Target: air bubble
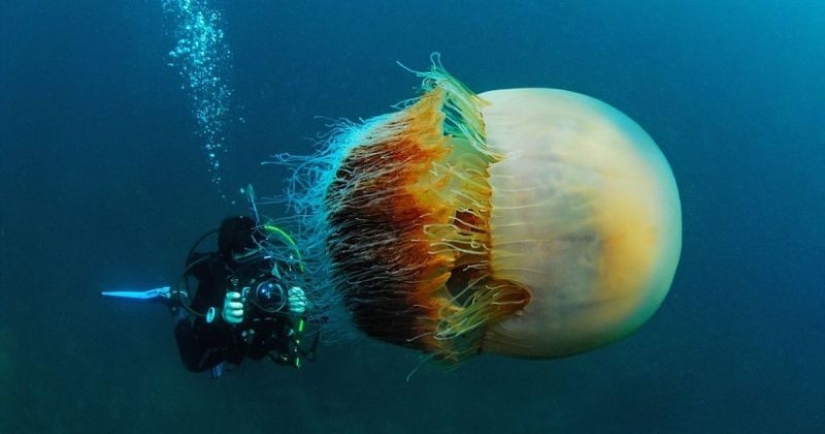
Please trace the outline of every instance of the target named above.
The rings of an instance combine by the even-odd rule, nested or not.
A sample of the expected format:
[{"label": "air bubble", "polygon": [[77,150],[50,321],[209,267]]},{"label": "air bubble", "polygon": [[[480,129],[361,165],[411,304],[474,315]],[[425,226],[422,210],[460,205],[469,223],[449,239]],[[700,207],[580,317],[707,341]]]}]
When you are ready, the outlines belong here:
[{"label": "air bubble", "polygon": [[[162,0],[163,10],[173,20],[176,45],[168,54],[170,59],[169,66],[176,67],[184,82],[182,86],[186,91],[191,101],[193,114],[197,121],[199,135],[207,157],[212,182],[220,188],[221,177],[219,173],[221,154],[226,152],[223,127],[229,120],[229,97],[233,93],[226,80],[221,78],[221,73],[231,67],[231,52],[224,40],[224,33],[221,27],[223,20],[220,12],[212,8],[207,0]],[[224,152],[213,152],[220,149]]]}]

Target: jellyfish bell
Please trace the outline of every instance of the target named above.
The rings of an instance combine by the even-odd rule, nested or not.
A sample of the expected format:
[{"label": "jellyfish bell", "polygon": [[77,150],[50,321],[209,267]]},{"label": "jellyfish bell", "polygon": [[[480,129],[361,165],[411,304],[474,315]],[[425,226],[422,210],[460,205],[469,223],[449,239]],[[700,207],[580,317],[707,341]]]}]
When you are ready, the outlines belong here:
[{"label": "jellyfish bell", "polygon": [[424,80],[423,95],[397,111],[356,125],[342,126],[320,154],[297,164],[291,199],[302,226],[299,238],[319,286],[316,290],[321,299],[340,300],[357,328],[373,338],[430,353],[447,362],[458,362],[481,352],[528,358],[551,358],[571,355],[609,344],[633,332],[655,312],[667,294],[677,266],[681,245],[681,214],[677,187],[667,161],[651,138],[631,119],[604,103],[584,95],[553,89],[505,89],[475,95],[435,62],[431,71],[418,73]]},{"label": "jellyfish bell", "polygon": [[551,89],[511,89],[483,93],[479,96],[490,104],[481,109],[486,128],[486,142],[491,151],[505,157],[489,168],[493,188],[491,225],[491,263],[497,277],[516,281],[528,288],[532,299],[519,314],[503,320],[486,331],[482,347],[484,351],[523,357],[558,357],[578,353],[618,340],[638,328],[656,311],[669,290],[679,258],[681,246],[681,210],[675,181],[669,166],[656,144],[635,122],[611,106],[581,94]]}]

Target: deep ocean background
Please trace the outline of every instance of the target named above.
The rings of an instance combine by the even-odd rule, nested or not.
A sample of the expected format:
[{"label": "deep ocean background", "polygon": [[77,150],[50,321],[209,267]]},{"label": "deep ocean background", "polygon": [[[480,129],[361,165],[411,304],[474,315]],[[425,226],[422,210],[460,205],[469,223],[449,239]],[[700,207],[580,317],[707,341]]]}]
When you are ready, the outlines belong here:
[{"label": "deep ocean background", "polygon": [[[825,433],[825,11],[824,1],[606,1],[216,1],[232,56],[224,75],[233,88],[222,169],[224,200],[211,180],[188,95],[167,54],[175,43],[170,20],[157,1],[22,1],[0,3],[0,432],[194,432],[201,433],[328,432]],[[420,362],[416,353],[364,340],[321,348],[318,360],[299,371],[253,361],[218,381],[184,371],[172,337],[172,319],[162,307],[112,303],[98,298],[100,289],[151,288],[176,278],[191,242],[227,215],[247,211],[237,189],[251,182],[265,195],[281,192],[286,171],[258,164],[277,152],[310,153],[332,118],[360,119],[387,112],[392,104],[414,96],[419,80],[394,62],[424,70],[432,51],[439,51],[448,70],[476,91],[513,87],[557,87],[588,94],[614,105],[642,125],[659,144],[675,172],[683,205],[684,249],[671,294],[653,319],[628,339],[594,352],[563,360],[528,361],[488,356],[473,359],[455,370],[426,369],[405,380]]]}]

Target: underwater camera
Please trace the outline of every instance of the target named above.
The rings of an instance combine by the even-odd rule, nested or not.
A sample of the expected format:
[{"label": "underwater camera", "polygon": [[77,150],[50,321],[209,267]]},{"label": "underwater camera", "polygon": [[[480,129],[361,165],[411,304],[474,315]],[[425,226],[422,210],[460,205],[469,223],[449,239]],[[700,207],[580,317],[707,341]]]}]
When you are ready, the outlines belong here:
[{"label": "underwater camera", "polygon": [[276,312],[283,310],[287,301],[287,292],[283,285],[275,277],[267,280],[260,282],[253,286],[244,288],[242,293],[243,299],[264,311],[269,313]]}]

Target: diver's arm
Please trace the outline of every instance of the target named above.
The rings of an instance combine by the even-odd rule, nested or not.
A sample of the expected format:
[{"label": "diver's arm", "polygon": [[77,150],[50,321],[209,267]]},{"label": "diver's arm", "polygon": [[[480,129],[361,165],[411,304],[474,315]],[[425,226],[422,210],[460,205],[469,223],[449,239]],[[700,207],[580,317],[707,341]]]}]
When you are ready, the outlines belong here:
[{"label": "diver's arm", "polygon": [[[227,290],[227,271],[223,262],[217,254],[213,253],[196,253],[190,255],[189,265],[184,274],[195,278],[198,282],[197,289],[192,297],[191,308],[195,311],[201,314],[206,314],[209,309],[213,309],[217,314],[224,307]],[[213,315],[219,320],[220,315]]]}]

